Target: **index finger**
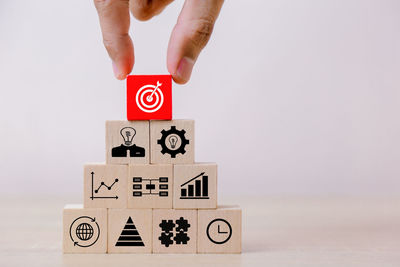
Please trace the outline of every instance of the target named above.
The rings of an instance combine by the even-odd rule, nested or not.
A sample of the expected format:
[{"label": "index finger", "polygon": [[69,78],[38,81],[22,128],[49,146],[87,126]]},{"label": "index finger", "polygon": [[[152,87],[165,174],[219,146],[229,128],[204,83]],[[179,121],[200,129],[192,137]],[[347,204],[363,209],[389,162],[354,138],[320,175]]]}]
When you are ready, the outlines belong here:
[{"label": "index finger", "polygon": [[114,76],[118,79],[124,79],[131,72],[134,62],[134,50],[132,41],[129,35],[130,18],[129,9],[129,0],[93,0],[98,13],[103,39],[104,45],[113,63]]}]

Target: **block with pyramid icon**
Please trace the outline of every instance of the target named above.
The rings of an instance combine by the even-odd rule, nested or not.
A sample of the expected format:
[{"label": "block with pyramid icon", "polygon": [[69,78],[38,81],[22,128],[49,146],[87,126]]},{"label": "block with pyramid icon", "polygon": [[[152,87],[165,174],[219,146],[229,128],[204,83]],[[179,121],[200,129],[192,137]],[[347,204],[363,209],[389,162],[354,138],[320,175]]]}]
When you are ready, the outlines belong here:
[{"label": "block with pyramid icon", "polygon": [[97,208],[84,209],[80,203],[76,205],[65,205],[63,212],[63,253],[106,253],[107,249],[107,209]]},{"label": "block with pyramid icon", "polygon": [[108,253],[152,253],[152,209],[108,209]]},{"label": "block with pyramid icon", "polygon": [[152,164],[167,164],[165,163],[173,164],[194,163],[194,120],[172,120],[170,121],[150,121],[150,150],[151,148],[150,156]]},{"label": "block with pyramid icon", "polygon": [[126,192],[128,173],[128,165],[115,165],[96,163],[91,164],[86,164],[84,167],[84,208],[127,208],[127,196]]},{"label": "block with pyramid icon", "polygon": [[149,155],[150,151],[149,146],[149,121],[106,121],[106,162],[109,164],[148,164],[150,159]]}]

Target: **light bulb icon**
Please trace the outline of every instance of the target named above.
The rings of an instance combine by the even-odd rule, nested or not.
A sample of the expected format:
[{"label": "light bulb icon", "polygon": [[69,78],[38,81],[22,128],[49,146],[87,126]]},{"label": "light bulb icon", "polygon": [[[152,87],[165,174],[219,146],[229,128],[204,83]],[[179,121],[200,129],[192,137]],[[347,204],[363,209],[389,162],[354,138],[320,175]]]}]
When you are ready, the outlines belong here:
[{"label": "light bulb icon", "polygon": [[136,134],[136,130],[134,128],[130,127],[125,127],[121,129],[120,133],[124,140],[124,142],[126,146],[130,146],[132,145],[132,141],[134,137]]},{"label": "light bulb icon", "polygon": [[168,140],[170,144],[172,149],[175,149],[176,146],[178,141],[178,137],[174,136],[176,135],[171,135],[168,139]]}]

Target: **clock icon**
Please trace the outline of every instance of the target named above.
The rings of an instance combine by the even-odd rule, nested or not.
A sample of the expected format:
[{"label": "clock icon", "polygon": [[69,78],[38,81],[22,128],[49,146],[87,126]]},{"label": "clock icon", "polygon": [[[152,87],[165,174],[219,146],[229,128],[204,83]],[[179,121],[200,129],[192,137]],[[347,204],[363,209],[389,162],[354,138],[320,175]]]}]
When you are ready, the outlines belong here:
[{"label": "clock icon", "polygon": [[225,243],[231,238],[232,234],[232,228],[228,221],[227,221],[223,219],[219,218],[211,221],[208,225],[206,230],[207,236],[211,242],[215,243],[216,244],[223,244]]}]

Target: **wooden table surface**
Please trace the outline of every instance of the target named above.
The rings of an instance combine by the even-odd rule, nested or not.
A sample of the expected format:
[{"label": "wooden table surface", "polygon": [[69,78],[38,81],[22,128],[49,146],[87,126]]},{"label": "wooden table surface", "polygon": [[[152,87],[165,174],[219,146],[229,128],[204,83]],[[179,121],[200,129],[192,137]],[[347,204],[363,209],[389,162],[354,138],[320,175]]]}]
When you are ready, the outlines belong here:
[{"label": "wooden table surface", "polygon": [[142,255],[138,254],[106,255],[62,255],[62,211],[64,204],[82,201],[76,197],[44,197],[24,196],[6,197],[2,196],[0,200],[1,215],[0,226],[0,266],[97,266],[184,266],[336,266],[378,266],[383,267],[400,266],[400,198],[380,197],[242,197],[222,199],[221,204],[240,204],[243,209],[243,253],[239,255],[162,255],[152,254]]}]

